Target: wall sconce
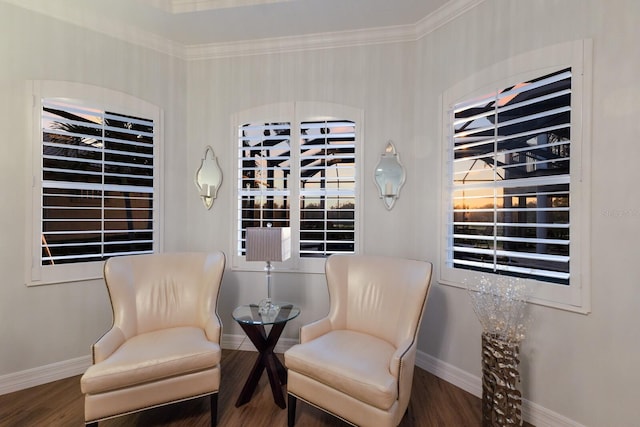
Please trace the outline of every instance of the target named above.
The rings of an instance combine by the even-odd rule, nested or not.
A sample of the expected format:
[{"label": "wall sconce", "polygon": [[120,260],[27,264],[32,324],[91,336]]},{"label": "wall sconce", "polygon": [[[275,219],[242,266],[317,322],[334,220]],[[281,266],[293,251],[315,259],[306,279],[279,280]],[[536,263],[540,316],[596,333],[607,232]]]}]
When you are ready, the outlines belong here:
[{"label": "wall sconce", "polygon": [[204,206],[208,209],[212,207],[214,200],[217,196],[218,190],[222,182],[222,172],[218,164],[217,159],[211,146],[207,146],[199,168],[196,172],[195,177],[195,183],[198,189],[199,194],[203,202]]},{"label": "wall sconce", "polygon": [[389,141],[376,167],[374,178],[379,191],[379,195],[388,211],[391,210],[395,202],[399,197],[400,191],[405,181],[406,175],[405,170],[399,159],[399,157],[392,142]]}]

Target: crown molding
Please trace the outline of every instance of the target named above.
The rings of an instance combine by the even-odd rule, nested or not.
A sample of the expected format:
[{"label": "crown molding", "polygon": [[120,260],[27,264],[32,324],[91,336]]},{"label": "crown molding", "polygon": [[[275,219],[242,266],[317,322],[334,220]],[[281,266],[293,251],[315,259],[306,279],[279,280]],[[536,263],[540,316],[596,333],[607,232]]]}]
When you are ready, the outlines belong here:
[{"label": "crown molding", "polygon": [[474,8],[484,2],[486,0],[449,0],[449,1],[432,13],[423,18],[415,25],[415,29],[418,39],[423,37],[439,28],[453,20],[459,16]]},{"label": "crown molding", "polygon": [[432,32],[485,1],[486,0],[450,0],[434,12],[423,18],[415,24],[360,30],[314,34],[302,36],[285,37],[222,43],[216,43],[197,45],[190,45],[185,47],[185,59],[190,60],[200,60],[296,52],[312,50],[352,47],[368,45],[416,41]]},{"label": "crown molding", "polygon": [[[7,3],[55,18],[61,21],[87,29],[130,43],[178,58],[188,60],[201,60],[295,52],[416,41],[484,2],[486,0],[450,0],[437,10],[414,24],[348,31],[241,41],[192,45],[185,45],[180,43],[120,22],[116,22],[103,16],[93,15],[74,10],[51,7],[51,3],[32,0],[0,0]],[[220,0],[144,0],[150,4],[154,4],[158,7],[203,7],[214,3],[220,4]],[[245,0],[249,1],[294,1],[292,0]]]},{"label": "crown molding", "polygon": [[200,60],[247,56],[275,54],[359,46],[378,44],[404,42],[416,40],[415,25],[407,25],[405,26],[383,27],[372,29],[313,34],[300,36],[272,38],[224,43],[218,43],[186,46],[185,56],[187,60]]},{"label": "crown molding", "polygon": [[217,9],[232,8],[256,5],[275,3],[281,3],[294,1],[298,0],[171,0],[172,13],[184,13],[197,11]]}]

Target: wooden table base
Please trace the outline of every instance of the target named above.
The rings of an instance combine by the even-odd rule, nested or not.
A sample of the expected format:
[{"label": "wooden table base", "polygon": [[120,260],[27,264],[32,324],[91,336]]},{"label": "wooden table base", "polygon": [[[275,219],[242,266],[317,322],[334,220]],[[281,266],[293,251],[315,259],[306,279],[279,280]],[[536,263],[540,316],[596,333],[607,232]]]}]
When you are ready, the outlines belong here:
[{"label": "wooden table base", "polygon": [[240,325],[256,348],[259,354],[235,405],[237,407],[249,402],[256,388],[263,371],[266,369],[272,392],[275,403],[281,408],[287,408],[282,390],[282,386],[286,384],[287,380],[287,376],[286,369],[274,353],[274,349],[287,322],[282,322],[273,325],[267,337],[267,335],[263,324],[254,324],[240,323]]}]

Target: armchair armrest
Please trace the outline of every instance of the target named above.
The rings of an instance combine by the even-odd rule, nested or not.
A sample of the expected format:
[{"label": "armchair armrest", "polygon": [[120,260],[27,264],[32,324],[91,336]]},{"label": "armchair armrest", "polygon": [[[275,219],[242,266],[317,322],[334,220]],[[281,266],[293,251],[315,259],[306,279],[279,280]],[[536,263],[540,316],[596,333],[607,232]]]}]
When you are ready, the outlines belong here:
[{"label": "armchair armrest", "polygon": [[206,321],[204,329],[206,336],[209,341],[214,342],[220,344],[222,332],[222,326],[220,320],[216,314],[212,314]]},{"label": "armchair armrest", "polygon": [[110,330],[105,333],[92,347],[92,353],[93,363],[95,364],[104,360],[107,358],[125,342],[125,338],[124,334],[120,328],[114,325]]},{"label": "armchair armrest", "polygon": [[408,404],[411,392],[411,388],[413,379],[413,374],[415,366],[416,351],[417,345],[416,341],[410,340],[404,340],[394,353],[390,362],[390,373],[397,379],[398,393],[398,399],[404,404]]},{"label": "armchair armrest", "polygon": [[330,318],[326,317],[301,327],[300,330],[300,343],[304,343],[314,339],[332,330]]},{"label": "armchair armrest", "polygon": [[411,362],[411,355],[410,351],[413,346],[414,360],[415,358],[415,341],[407,339],[400,344],[392,356],[390,362],[390,367],[389,365],[390,372],[394,377],[398,378],[400,373],[401,365],[405,363]]}]

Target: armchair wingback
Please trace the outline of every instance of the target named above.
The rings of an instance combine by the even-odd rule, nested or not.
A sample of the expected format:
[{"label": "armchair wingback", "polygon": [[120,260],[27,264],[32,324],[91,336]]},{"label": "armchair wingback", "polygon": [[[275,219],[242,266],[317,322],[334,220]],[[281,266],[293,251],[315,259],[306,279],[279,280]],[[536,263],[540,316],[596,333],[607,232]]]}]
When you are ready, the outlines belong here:
[{"label": "armchair wingback", "polygon": [[220,383],[221,337],[222,325],[217,313],[217,300],[225,265],[225,255],[221,252],[207,253],[169,253],[115,257],[105,261],[104,275],[113,311],[113,327],[92,346],[93,363],[81,378],[81,388],[85,396],[85,422],[93,424],[100,420],[186,399],[210,395],[212,424],[216,425],[217,411],[217,394]]},{"label": "armchair wingback", "polygon": [[418,332],[430,286],[432,265],[427,262],[388,257],[357,255],[333,255],[327,259],[325,270],[330,299],[330,308],[327,316],[300,329],[300,343],[285,351],[285,363],[288,370],[289,426],[295,425],[296,399],[302,399],[354,425],[397,426],[408,407],[412,384]]}]

